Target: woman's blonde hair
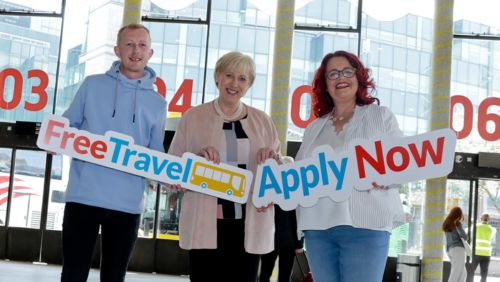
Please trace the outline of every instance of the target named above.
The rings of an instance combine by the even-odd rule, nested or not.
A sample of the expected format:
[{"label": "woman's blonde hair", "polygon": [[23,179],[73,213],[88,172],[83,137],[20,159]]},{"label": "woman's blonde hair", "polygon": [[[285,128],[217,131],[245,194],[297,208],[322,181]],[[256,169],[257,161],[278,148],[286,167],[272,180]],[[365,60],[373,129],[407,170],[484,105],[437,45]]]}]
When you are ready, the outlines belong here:
[{"label": "woman's blonde hair", "polygon": [[218,74],[228,71],[232,72],[238,70],[240,70],[248,74],[250,82],[250,86],[252,85],[255,79],[256,73],[255,69],[256,69],[255,63],[251,57],[243,54],[239,52],[234,51],[226,54],[221,57],[217,62],[215,67],[214,78],[216,80]]}]

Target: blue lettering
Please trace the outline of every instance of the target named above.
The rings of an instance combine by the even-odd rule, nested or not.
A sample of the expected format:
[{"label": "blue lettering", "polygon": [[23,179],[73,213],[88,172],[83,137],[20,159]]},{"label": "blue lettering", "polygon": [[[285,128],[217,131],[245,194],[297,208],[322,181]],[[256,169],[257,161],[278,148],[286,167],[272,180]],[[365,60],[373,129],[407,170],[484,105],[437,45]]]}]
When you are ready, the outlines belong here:
[{"label": "blue lettering", "polygon": [[186,165],[184,169],[184,173],[182,178],[182,182],[187,184],[189,173],[191,170],[192,159],[190,158],[189,157],[186,161]]},{"label": "blue lettering", "polygon": [[[306,167],[301,167],[300,170],[301,178],[303,182],[302,184],[303,188],[303,192],[304,196],[308,196],[309,194],[309,188],[313,188],[317,186],[319,181],[319,173],[317,167],[313,165],[309,165]],[[308,173],[309,171],[312,175],[312,179],[309,181],[308,177]]]},{"label": "blue lettering", "polygon": [[321,176],[323,186],[325,186],[329,184],[328,174],[327,171],[325,153],[321,152],[323,153],[319,153],[319,159],[321,174],[322,178]]},{"label": "blue lettering", "polygon": [[180,174],[182,171],[182,167],[180,163],[176,162],[171,162],[168,166],[166,172],[168,177],[173,180],[177,180],[180,179]]},{"label": "blue lettering", "polygon": [[137,151],[135,150],[131,150],[127,148],[125,152],[124,158],[122,164],[124,166],[128,166],[128,161],[129,163],[130,156],[136,155],[137,153]]},{"label": "blue lettering", "polygon": [[145,153],[139,153],[138,156],[138,158],[143,158],[143,160],[137,160],[134,165],[134,168],[138,170],[142,170],[146,172],[148,172],[150,164],[150,160],[151,160],[149,155]]},{"label": "blue lettering", "polygon": [[164,159],[162,160],[160,165],[158,165],[158,159],[157,157],[153,155],[153,170],[154,174],[159,175],[163,169],[164,169],[168,162],[168,160]]},{"label": "blue lettering", "polygon": [[[290,198],[290,192],[296,191],[299,185],[299,176],[296,170],[290,169],[289,170],[281,172],[281,176],[283,183],[283,190],[285,200]],[[292,183],[289,184],[289,176],[293,177],[292,178]]]},{"label": "blue lettering", "polygon": [[341,169],[339,170],[334,161],[328,161],[330,168],[334,174],[337,179],[337,181],[336,190],[340,190],[342,187],[343,182],[345,175],[348,158],[343,158],[341,162]]},{"label": "blue lettering", "polygon": [[116,144],[113,151],[112,160],[111,158],[112,163],[117,163],[121,149],[122,144],[123,145],[128,146],[129,144],[130,143],[125,140],[123,140],[115,137],[111,137],[110,140],[112,142]]},{"label": "blue lettering", "polygon": [[[260,186],[259,195],[260,198],[264,196],[265,192],[265,190],[270,189],[274,189],[276,193],[277,194],[281,194],[282,192],[276,179],[270,167],[268,166],[264,166],[262,170],[262,174]],[[268,185],[267,178],[269,178],[270,182]]]}]

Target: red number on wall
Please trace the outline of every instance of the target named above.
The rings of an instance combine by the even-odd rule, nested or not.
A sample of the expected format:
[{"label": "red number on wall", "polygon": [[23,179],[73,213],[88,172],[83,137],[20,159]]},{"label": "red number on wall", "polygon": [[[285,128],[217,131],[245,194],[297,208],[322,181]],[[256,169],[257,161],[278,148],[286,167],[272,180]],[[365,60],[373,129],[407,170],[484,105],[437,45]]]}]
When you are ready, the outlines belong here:
[{"label": "red number on wall", "polygon": [[300,101],[303,94],[306,94],[311,95],[312,91],[312,86],[308,85],[302,85],[295,89],[295,90],[292,95],[291,110],[291,119],[294,124],[298,127],[301,128],[305,128],[315,119],[314,115],[310,114],[309,119],[305,120],[303,120],[300,116]]},{"label": "red number on wall", "polygon": [[[193,81],[192,79],[185,79],[169,103],[168,110],[170,112],[178,112],[183,113],[188,110],[191,106],[192,93]],[[182,97],[182,100],[180,104],[177,103],[181,100]]]},{"label": "red number on wall", "polygon": [[[471,102],[467,97],[461,95],[457,95],[450,98],[450,128],[457,132],[457,138],[460,139],[466,138],[471,133],[473,125],[473,106]],[[454,128],[453,123],[453,118],[454,106],[457,104],[461,104],[464,109],[463,126],[462,130],[458,131]]]},{"label": "red number on wall", "polygon": [[28,78],[32,78],[34,77],[38,78],[40,82],[37,86],[32,86],[31,93],[38,95],[38,103],[30,103],[26,101],[24,104],[24,109],[31,111],[38,111],[43,109],[47,105],[48,97],[46,90],[48,83],[48,77],[47,73],[42,70],[38,69],[28,70]]},{"label": "red number on wall", "polygon": [[[500,106],[500,98],[496,97],[488,97],[481,102],[478,109],[478,131],[480,136],[486,141],[495,141],[500,139],[500,115],[493,113],[488,113],[488,108],[491,106]],[[487,130],[487,126],[488,122],[494,123],[494,131],[490,133]]]},{"label": "red number on wall", "polygon": [[[7,110],[15,109],[19,104],[21,100],[22,94],[22,87],[23,81],[22,74],[17,70],[12,68],[8,68],[0,71],[0,108]],[[11,101],[5,101],[5,82],[9,76],[13,78],[14,89],[13,90],[13,96]]]},{"label": "red number on wall", "polygon": [[167,91],[165,82],[159,77],[157,77],[154,83],[157,87],[157,90],[161,96],[166,97],[166,93]]}]

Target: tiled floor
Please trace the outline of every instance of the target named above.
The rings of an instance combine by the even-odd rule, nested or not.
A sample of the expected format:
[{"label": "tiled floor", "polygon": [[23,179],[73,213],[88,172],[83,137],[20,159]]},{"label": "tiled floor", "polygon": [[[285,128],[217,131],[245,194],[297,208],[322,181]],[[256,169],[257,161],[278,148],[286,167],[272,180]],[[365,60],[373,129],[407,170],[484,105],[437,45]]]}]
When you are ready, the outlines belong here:
[{"label": "tiled floor", "polygon": [[[61,265],[38,265],[30,263],[6,261],[0,260],[0,282],[56,282],[60,280]],[[185,282],[190,280],[186,277],[165,275],[159,274],[148,274],[144,273],[128,272],[125,281],[128,282],[153,282],[157,281],[168,282]],[[99,271],[95,269],[92,269],[89,275],[88,282],[99,282]]]},{"label": "tiled floor", "polygon": [[[23,262],[17,262],[0,260],[0,282],[58,282],[60,278],[61,265],[40,265]],[[157,281],[168,282],[185,282],[189,281],[188,277],[175,276],[159,274],[150,274],[144,273],[128,272],[125,281],[128,282],[153,282]],[[88,282],[99,282],[99,271],[95,269],[92,269],[89,275]],[[488,282],[500,282],[500,277],[488,277]],[[475,282],[480,282],[480,277],[476,275],[474,281]],[[274,276],[272,281],[276,281]]]}]

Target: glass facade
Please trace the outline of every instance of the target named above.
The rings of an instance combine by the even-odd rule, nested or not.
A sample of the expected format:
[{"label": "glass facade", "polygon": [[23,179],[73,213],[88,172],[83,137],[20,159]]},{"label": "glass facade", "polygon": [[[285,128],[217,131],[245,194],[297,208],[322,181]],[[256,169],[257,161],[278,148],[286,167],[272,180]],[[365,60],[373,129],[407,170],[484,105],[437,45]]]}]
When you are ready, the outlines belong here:
[{"label": "glass facade", "polygon": [[[310,84],[315,71],[326,53],[341,49],[357,53],[372,72],[381,104],[388,107],[395,113],[401,128],[406,135],[420,134],[429,130],[433,20],[431,11],[435,8],[433,1],[420,1],[417,9],[411,1],[389,0],[363,0],[363,11],[358,12],[358,0],[310,0],[296,1],[290,79],[290,97],[301,94],[297,114],[301,120],[307,121],[311,114],[311,99],[307,92],[295,91]],[[169,1],[142,0],[143,23],[150,29],[154,54],[149,64],[162,80],[156,85],[170,103],[166,129],[174,131],[181,113],[189,107],[213,100],[218,94],[213,78],[215,62],[221,55],[237,49],[255,59],[258,77],[242,101],[270,113],[273,53],[274,48],[276,1],[227,0]],[[1,103],[0,120],[10,122],[18,120],[40,121],[44,113],[61,114],[67,108],[84,76],[106,71],[116,58],[113,52],[116,32],[120,28],[123,11],[123,0],[95,0],[87,1],[67,0],[61,45],[60,40],[62,18],[52,17],[0,15],[0,79]],[[476,153],[481,151],[500,152],[500,59],[500,41],[492,37],[498,34],[499,28],[491,20],[463,16],[463,9],[469,9],[465,1],[456,0],[454,32],[458,34],[488,34],[493,38],[481,39],[456,37],[453,42],[451,85],[452,104],[451,125],[459,134],[458,151]],[[179,231],[177,227],[180,196],[154,183],[149,183],[146,192],[146,205],[141,226],[141,236],[153,237],[155,218],[158,218],[156,237],[169,239]],[[404,184],[400,191],[409,222],[393,231],[390,254],[394,256],[402,252],[421,253],[421,233],[423,220],[425,181]],[[453,205],[468,206],[468,194],[456,196],[463,183],[449,182],[448,197]],[[483,210],[493,211],[497,199],[488,198],[488,191],[498,189],[495,182],[488,182],[481,197]],[[303,126],[289,119],[288,139],[300,141],[304,130]],[[69,167],[66,157],[57,159],[63,184]],[[51,193],[57,194],[65,186],[51,182]],[[380,9],[387,6],[395,7],[391,13],[380,13]],[[0,7],[11,7],[9,2],[0,0]],[[53,204],[54,212],[59,208],[56,195]],[[0,151],[0,156],[10,159],[8,152]],[[29,5],[15,5],[20,9],[30,9]],[[494,218],[500,219],[500,211],[494,210]],[[37,87],[44,84],[46,76],[47,87]],[[37,110],[29,110],[31,104]]]}]

